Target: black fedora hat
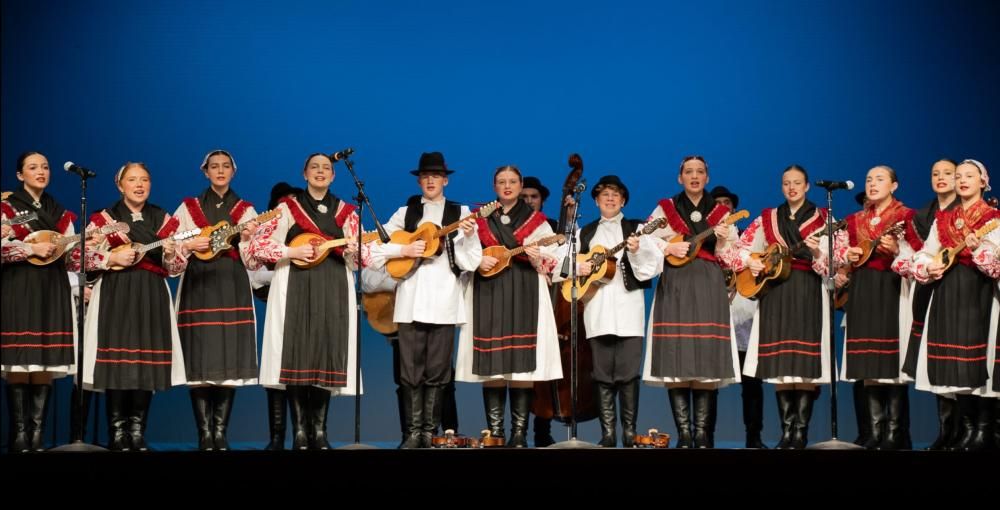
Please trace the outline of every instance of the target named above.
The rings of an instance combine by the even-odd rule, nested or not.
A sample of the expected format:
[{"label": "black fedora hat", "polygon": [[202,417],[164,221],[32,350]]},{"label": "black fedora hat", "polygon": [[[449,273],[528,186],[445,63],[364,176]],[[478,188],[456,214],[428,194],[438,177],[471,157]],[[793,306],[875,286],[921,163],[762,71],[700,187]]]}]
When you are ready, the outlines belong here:
[{"label": "black fedora hat", "polygon": [[529,176],[524,178],[522,188],[532,188],[538,190],[540,195],[543,202],[550,196],[550,192],[548,188],[544,186],[538,178],[533,176]]},{"label": "black fedora hat", "polygon": [[417,169],[411,170],[411,174],[419,176],[420,172],[442,172],[449,175],[455,171],[448,169],[445,163],[444,157],[441,152],[426,152],[421,155]]},{"label": "black fedora hat", "polygon": [[629,198],[629,192],[627,188],[617,175],[606,175],[601,177],[596,185],[592,188],[591,197],[596,199],[603,188],[610,185],[618,188],[623,198],[625,203],[627,203]]},{"label": "black fedora hat", "polygon": [[738,195],[734,194],[724,186],[716,186],[709,193],[712,198],[715,199],[723,197],[727,198],[732,202],[734,210],[738,207],[739,199]]}]

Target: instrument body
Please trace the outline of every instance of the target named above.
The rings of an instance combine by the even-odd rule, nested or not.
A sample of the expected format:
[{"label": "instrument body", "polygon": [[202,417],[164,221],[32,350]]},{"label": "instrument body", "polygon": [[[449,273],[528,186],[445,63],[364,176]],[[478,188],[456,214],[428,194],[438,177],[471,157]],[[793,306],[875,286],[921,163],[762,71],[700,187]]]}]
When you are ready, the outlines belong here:
[{"label": "instrument body", "polygon": [[[352,238],[347,238],[329,239],[320,235],[306,232],[298,235],[289,242],[288,246],[291,248],[307,245],[312,245],[315,251],[314,258],[309,260],[292,259],[293,264],[302,269],[310,269],[319,265],[328,257],[332,249],[347,245]],[[362,235],[361,244],[367,243],[378,239],[378,232],[370,232]]]},{"label": "instrument body", "polygon": [[476,212],[456,222],[444,227],[439,227],[431,222],[426,222],[419,225],[413,233],[401,230],[392,233],[390,237],[390,243],[405,246],[421,240],[426,243],[424,252],[417,257],[399,257],[388,260],[386,264],[387,272],[394,278],[398,280],[406,279],[414,273],[424,259],[438,255],[441,251],[443,238],[459,228],[462,222],[470,218],[485,218],[494,212],[499,206],[499,202],[493,201],[483,206]]},{"label": "instrument body", "polygon": [[[44,258],[36,255],[31,255],[26,259],[30,263],[37,266],[48,265],[62,258],[67,250],[72,246],[80,242],[82,236],[79,234],[67,236],[53,230],[41,230],[30,233],[23,241],[28,244],[47,243],[52,243],[57,246],[50,256]],[[117,222],[87,230],[85,237],[88,240],[96,234],[108,235],[114,233],[121,233],[126,234],[131,230],[126,222]]]},{"label": "instrument body", "polygon": [[245,222],[234,226],[225,220],[220,221],[214,225],[202,228],[197,237],[208,237],[210,242],[209,248],[203,251],[198,251],[192,253],[198,260],[206,261],[212,260],[224,252],[232,248],[231,242],[232,238],[239,234],[249,223],[253,222],[262,223],[281,216],[280,209],[275,209],[261,214],[249,222]]}]

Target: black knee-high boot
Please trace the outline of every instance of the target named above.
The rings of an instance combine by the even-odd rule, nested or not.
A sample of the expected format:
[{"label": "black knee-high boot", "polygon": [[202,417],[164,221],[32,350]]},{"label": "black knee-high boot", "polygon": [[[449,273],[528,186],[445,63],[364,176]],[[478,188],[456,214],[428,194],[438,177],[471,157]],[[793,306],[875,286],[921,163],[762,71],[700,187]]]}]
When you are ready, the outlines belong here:
[{"label": "black knee-high boot", "polygon": [[958,406],[960,417],[960,425],[956,434],[957,438],[953,444],[953,449],[958,450],[967,450],[971,443],[975,435],[977,426],[979,410],[979,397],[971,394],[957,395]]},{"label": "black knee-high boot", "polygon": [[482,390],[487,423],[491,436],[505,438],[505,431],[504,427],[507,393],[507,389],[505,386],[497,387],[488,387],[484,386]]},{"label": "black knee-high boot", "polygon": [[668,389],[668,393],[671,409],[677,430],[677,439],[675,448],[691,448],[693,444],[691,430],[691,389],[686,388],[672,388]]},{"label": "black knee-high boot", "polygon": [[868,413],[868,403],[864,383],[861,379],[853,383],[852,387],[855,416],[857,425],[858,435],[853,443],[862,446],[871,443],[871,419]]},{"label": "black knee-high boot", "polygon": [[518,448],[527,447],[528,419],[534,392],[534,388],[520,388],[510,387],[511,415],[511,436],[507,446]]},{"label": "black knee-high boot", "polygon": [[982,397],[977,398],[978,410],[975,431],[970,440],[965,445],[966,451],[980,451],[993,449],[993,425],[994,399]]},{"label": "black knee-high boot", "polygon": [[868,405],[869,426],[870,432],[869,441],[861,446],[867,449],[876,449],[881,444],[885,437],[886,421],[886,402],[888,399],[888,387],[881,385],[870,385],[865,387],[865,394]]},{"label": "black knee-high boot", "polygon": [[399,387],[402,393],[403,413],[405,420],[406,436],[398,448],[405,449],[421,448],[422,444],[424,397],[422,386],[414,387],[404,383]]},{"label": "black knee-high boot", "polygon": [[796,394],[796,390],[784,390],[780,391],[776,391],[776,399],[782,430],[782,435],[780,440],[776,447],[778,449],[789,449],[793,447],[793,437],[796,418],[796,405],[795,400]]},{"label": "black knee-high boot", "polygon": [[760,379],[744,376],[741,385],[741,393],[743,417],[746,433],[746,438],[745,447],[751,449],[764,449],[767,447],[763,443],[761,437],[763,425],[763,391],[762,382]]},{"label": "black knee-high boot", "polygon": [[617,447],[616,426],[616,389],[614,384],[604,383],[595,383],[598,397],[598,416],[601,428],[601,438],[598,444],[601,447]]},{"label": "black knee-high boot", "polygon": [[808,443],[808,430],[813,408],[813,404],[816,398],[816,390],[796,390],[795,393],[796,402],[794,406],[796,411],[794,429],[792,443],[792,448],[799,449],[804,449]]},{"label": "black knee-high boot", "polygon": [[431,448],[433,445],[433,437],[440,423],[442,418],[445,390],[445,386],[439,385],[426,385],[422,385],[423,393],[422,432],[420,437],[421,441],[420,446],[423,448]]},{"label": "black knee-high boot", "polygon": [[296,385],[286,386],[286,395],[288,401],[293,433],[292,450],[309,450],[309,435],[308,431],[311,420],[309,402],[309,387]]},{"label": "black knee-high boot", "polygon": [[129,436],[126,429],[128,422],[128,390],[106,390],[106,411],[108,426],[109,451],[129,451],[131,448]]},{"label": "black knee-high boot", "polygon": [[331,396],[329,391],[323,388],[312,386],[307,387],[311,393],[309,397],[310,402],[312,429],[312,433],[310,437],[310,448],[314,450],[329,450],[331,446],[328,441],[327,430],[327,418],[330,400]]},{"label": "black knee-high boot", "polygon": [[716,419],[718,390],[693,389],[694,416],[693,423],[694,429],[693,440],[695,448],[714,448],[714,430]]},{"label": "black knee-high boot", "polygon": [[619,384],[619,397],[620,411],[622,426],[622,446],[628,448],[633,447],[636,433],[636,428],[639,398],[639,379],[636,378],[628,382]]},{"label": "black knee-high boot", "polygon": [[216,451],[227,451],[229,447],[227,436],[228,425],[235,398],[236,389],[232,387],[217,386],[212,388],[213,396],[213,432],[212,436],[214,445]]},{"label": "black knee-high boot", "polygon": [[284,450],[284,442],[286,433],[287,403],[286,394],[284,390],[270,388],[266,388],[268,411],[268,422],[270,439],[264,450],[273,451]]},{"label": "black knee-high boot", "polygon": [[93,392],[85,390],[82,391],[83,403],[80,403],[80,396],[81,391],[79,386],[74,385],[72,391],[70,411],[70,442],[84,442],[87,428],[86,424],[92,399]]},{"label": "black knee-high boot", "polygon": [[926,449],[935,451],[940,450],[946,450],[953,439],[955,430],[955,415],[957,412],[957,403],[955,399],[947,398],[941,395],[936,395],[939,425],[939,433],[935,441]]},{"label": "black knee-high boot", "polygon": [[905,441],[905,432],[903,429],[903,425],[906,420],[903,415],[904,409],[904,401],[908,388],[904,385],[890,385],[883,387],[886,394],[886,409],[887,413],[885,431],[882,441],[878,444],[877,449],[890,450],[898,450],[903,448]]},{"label": "black knee-high boot", "polygon": [[130,390],[129,395],[130,401],[129,432],[132,451],[146,452],[148,448],[145,438],[145,434],[148,422],[149,411],[153,392],[148,390]]},{"label": "black knee-high boot", "polygon": [[555,441],[551,434],[551,427],[552,419],[535,415],[533,421],[533,426],[534,446],[540,448],[549,446],[555,443]]},{"label": "black knee-high boot", "polygon": [[29,425],[28,421],[29,407],[28,399],[30,385],[26,384],[7,384],[8,407],[9,411],[11,426],[9,449],[10,453],[25,453],[31,451],[31,442]]},{"label": "black knee-high boot", "polygon": [[198,448],[202,451],[212,451],[214,448],[214,443],[212,437],[211,389],[212,388],[202,386],[203,387],[191,387],[189,391],[195,423],[198,431]]},{"label": "black knee-high boot", "polygon": [[43,435],[45,427],[45,422],[52,386],[51,384],[31,384],[29,387],[31,390],[30,400],[31,404],[30,415],[31,437],[31,449],[34,451],[44,451],[43,440]]}]

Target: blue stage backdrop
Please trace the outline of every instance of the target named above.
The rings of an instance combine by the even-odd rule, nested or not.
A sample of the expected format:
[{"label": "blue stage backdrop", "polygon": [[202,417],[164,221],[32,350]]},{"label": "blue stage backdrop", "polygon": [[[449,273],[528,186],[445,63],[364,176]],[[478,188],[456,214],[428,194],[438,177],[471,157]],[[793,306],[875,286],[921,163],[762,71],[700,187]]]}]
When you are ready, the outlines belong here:
[{"label": "blue stage backdrop", "polygon": [[[274,182],[302,183],[301,167],[308,153],[354,147],[356,166],[383,221],[418,188],[410,171],[423,151],[442,150],[455,173],[445,194],[468,204],[492,199],[491,172],[499,165],[514,164],[556,190],[565,177],[569,153],[581,153],[589,182],[608,172],[620,175],[632,191],[626,214],[644,218],[659,199],[678,193],[677,166],[684,154],[704,154],[710,165],[711,185],[727,184],[753,214],[780,202],[780,172],[792,162],[806,166],[813,178],[851,179],[860,184],[871,165],[890,164],[901,177],[900,198],[914,207],[930,199],[929,167],[938,157],[976,158],[1000,171],[1000,103],[996,90],[1000,77],[999,9],[994,1],[886,1],[648,2],[524,2],[288,1],[3,1],[2,8],[2,189],[19,186],[13,171],[17,155],[26,149],[44,152],[54,169],[50,192],[71,210],[78,207],[78,180],[58,169],[69,159],[99,172],[90,189],[91,207],[106,207],[118,198],[112,175],[124,161],[146,161],[153,173],[152,202],[170,210],[208,185],[198,168],[205,152],[222,147],[234,153],[239,168],[233,188],[262,209]],[[364,439],[389,442],[399,436],[388,344],[371,329],[364,330]],[[177,388],[155,397],[149,436],[162,447],[196,440],[187,391]],[[238,392],[230,440],[258,447],[267,438],[263,390],[254,387]],[[722,444],[742,444],[739,387],[722,391],[717,436]],[[664,389],[643,387],[639,426],[673,430]],[[475,433],[485,424],[479,385],[458,384],[461,432]],[[914,393],[913,432],[916,442],[930,442],[937,430],[932,396]],[[352,400],[338,398],[331,407],[331,436],[340,442],[352,439]],[[842,436],[853,438],[855,430],[849,387],[843,385],[840,412]],[[812,439],[829,437],[828,388],[813,418]],[[773,397],[768,391],[764,438],[773,444],[779,433]],[[66,440],[66,381],[59,390],[59,440]],[[354,187],[340,164],[334,192],[349,199]],[[839,215],[856,209],[852,193],[837,193]],[[600,435],[595,422],[582,425],[582,437],[593,441]],[[583,209],[584,221],[595,218],[596,209],[590,200]],[[825,196],[814,188],[809,198],[821,203]]]}]

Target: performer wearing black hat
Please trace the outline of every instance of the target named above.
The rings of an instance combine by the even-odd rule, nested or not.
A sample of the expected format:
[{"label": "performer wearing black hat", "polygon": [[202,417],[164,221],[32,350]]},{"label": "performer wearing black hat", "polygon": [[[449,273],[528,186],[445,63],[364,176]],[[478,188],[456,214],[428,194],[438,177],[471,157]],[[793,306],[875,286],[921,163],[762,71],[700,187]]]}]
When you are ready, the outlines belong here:
[{"label": "performer wearing black hat", "polygon": [[[611,281],[599,287],[584,309],[585,330],[592,347],[594,365],[592,375],[597,387],[599,413],[602,435],[599,445],[603,447],[617,446],[616,423],[616,396],[619,404],[622,427],[622,447],[633,447],[638,409],[639,385],[645,317],[644,289],[649,289],[662,255],[650,236],[634,236],[644,221],[636,219],[626,219],[621,211],[628,201],[629,191],[617,175],[602,176],[590,194],[601,213],[600,218],[582,227],[577,233],[581,253],[586,254],[597,245],[610,249],[627,239],[627,250],[604,263],[618,266]],[[596,269],[588,262],[581,262],[578,269],[578,276],[587,277]]]},{"label": "performer wearing black hat", "polygon": [[[433,433],[441,422],[446,386],[453,382],[452,358],[456,326],[467,322],[464,290],[467,272],[477,270],[482,257],[482,248],[476,235],[476,220],[469,218],[462,222],[461,228],[445,240],[445,253],[423,261],[412,275],[397,284],[393,321],[399,325],[399,357],[401,410],[408,432],[399,448],[427,448],[431,446]],[[469,207],[444,199],[444,190],[453,171],[446,166],[443,155],[439,152],[422,153],[417,169],[411,171],[423,193],[409,198],[406,205],[398,209],[384,226],[389,234],[401,230],[412,232],[421,224],[429,222],[445,227],[471,215]],[[404,245],[390,243],[369,245],[371,266],[376,269],[383,267],[390,258],[419,256],[426,249],[424,240]]]}]

